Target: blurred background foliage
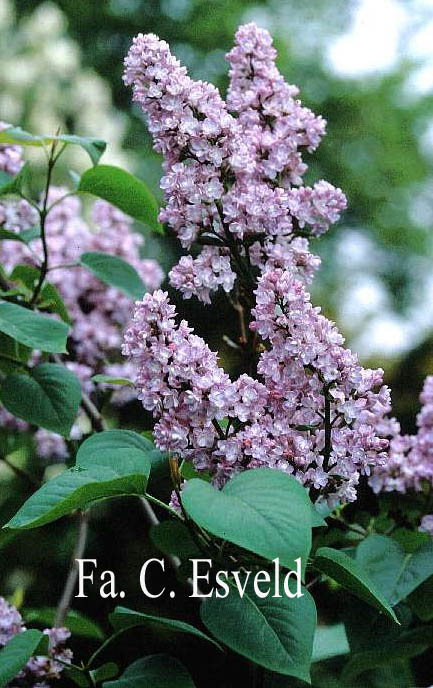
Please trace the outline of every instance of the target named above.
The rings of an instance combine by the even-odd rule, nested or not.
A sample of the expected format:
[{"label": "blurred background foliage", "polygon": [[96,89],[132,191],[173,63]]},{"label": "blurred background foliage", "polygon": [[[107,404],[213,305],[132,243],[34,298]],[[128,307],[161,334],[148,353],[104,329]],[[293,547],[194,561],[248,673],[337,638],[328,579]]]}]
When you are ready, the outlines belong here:
[{"label": "blurred background foliage", "polygon": [[[223,93],[227,85],[227,67],[224,58],[239,23],[254,20],[271,31],[279,52],[279,66],[289,82],[299,85],[303,102],[328,120],[328,134],[318,151],[309,159],[308,184],[322,177],[343,189],[350,203],[341,223],[312,248],[324,258],[322,268],[313,288],[314,301],[339,324],[351,347],[359,352],[363,362],[384,366],[393,394],[395,410],[407,432],[413,430],[423,377],[433,370],[433,0],[267,0],[103,0],[59,0],[49,3],[37,0],[0,0],[0,118],[39,133],[53,131],[59,126],[69,132],[104,137],[109,145],[105,161],[120,165],[138,174],[159,194],[160,160],[154,152],[142,118],[122,82],[122,61],[133,36],[139,32],[155,32],[170,43],[173,51],[188,67],[193,77],[214,81]],[[13,565],[0,566],[0,588],[9,595],[21,587],[26,588],[26,604],[54,603],[59,586],[57,580],[71,549],[71,526],[62,522],[37,533],[38,547],[22,548],[33,537],[25,535],[0,551]],[[143,598],[137,599],[136,564],[145,556],[135,537],[142,541],[138,515],[132,502],[130,509],[100,507],[94,525],[94,539],[88,547],[104,567],[120,568],[119,562],[134,562],[125,582],[129,606],[143,606]],[[183,313],[220,353],[224,364],[236,373],[236,360],[222,341],[223,332],[236,337],[236,324],[224,296],[216,298],[217,313],[192,301],[182,303]],[[0,508],[3,516],[13,511],[23,486],[3,465],[0,475]],[[180,251],[174,240],[148,237],[144,252],[160,259],[167,270]],[[87,160],[71,148],[59,176],[66,180],[68,168],[81,169]],[[142,429],[150,424],[135,407],[126,410],[122,423]],[[101,605],[87,600],[84,608],[102,619],[110,604]],[[58,546],[55,557],[45,558],[51,535]],[[329,672],[323,685],[331,686]]]}]

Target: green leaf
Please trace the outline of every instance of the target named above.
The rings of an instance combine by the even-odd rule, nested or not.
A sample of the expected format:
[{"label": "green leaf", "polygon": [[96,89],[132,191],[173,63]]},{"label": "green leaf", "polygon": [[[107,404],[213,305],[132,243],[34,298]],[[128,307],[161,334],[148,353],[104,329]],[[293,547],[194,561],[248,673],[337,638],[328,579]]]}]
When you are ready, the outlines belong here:
[{"label": "green leaf", "polygon": [[80,264],[87,268],[98,278],[106,284],[117,287],[133,300],[140,300],[143,296],[146,290],[144,283],[135,268],[118,256],[97,252],[88,252],[81,255]]},{"label": "green leaf", "polygon": [[0,229],[0,240],[6,240],[17,241],[23,243],[27,245],[35,239],[40,237],[40,227],[32,227],[17,233],[3,229]]},{"label": "green leaf", "polygon": [[[98,640],[103,640],[105,635],[99,625],[85,615],[74,610],[69,610],[66,616],[64,625],[70,630],[73,635]],[[39,624],[45,627],[53,627],[56,615],[56,607],[43,607],[41,608],[25,608],[20,611],[26,623]]]},{"label": "green leaf", "polygon": [[0,194],[3,187],[7,185],[13,180],[13,175],[12,175],[8,173],[3,170],[0,170]]},{"label": "green leaf", "polygon": [[[253,588],[253,584],[249,581],[243,598],[233,583],[229,583],[230,591],[227,597],[218,599],[214,596],[204,601],[200,609],[200,613],[203,623],[214,636],[235,652],[272,671],[295,677],[308,682],[316,620],[316,611],[314,601],[308,591],[303,589],[303,597],[291,599],[283,593],[281,598],[270,596],[263,598],[258,597]],[[279,584],[283,592],[283,580]]]},{"label": "green leaf", "polygon": [[203,480],[194,479],[188,482],[182,494],[183,506],[194,521],[214,535],[271,560],[279,557],[281,565],[291,568],[295,568],[295,560],[300,556],[303,572],[311,546],[311,504],[306,490],[291,476],[272,469],[261,468],[240,473],[231,480],[219,491]]},{"label": "green leaf", "polygon": [[144,626],[148,626],[157,630],[185,634],[190,635],[211,644],[219,649],[221,649],[215,641],[200,630],[189,624],[179,620],[156,616],[138,612],[118,605],[109,617],[111,623],[116,633],[122,632],[135,627]]},{"label": "green leaf", "polygon": [[182,559],[187,559],[200,558],[201,553],[194,541],[188,529],[185,524],[178,520],[165,520],[158,524],[153,526],[150,531],[150,537],[156,547],[166,554],[172,554]]},{"label": "green leaf", "polygon": [[44,363],[29,369],[29,375],[13,373],[6,377],[1,386],[0,397],[3,404],[12,414],[30,423],[67,437],[75,420],[81,400],[81,390],[80,383],[75,374],[62,365],[51,363]]},{"label": "green leaf", "polygon": [[65,323],[12,303],[1,302],[0,305],[0,331],[3,332],[23,344],[32,348],[51,353],[67,353],[66,344],[69,328]]},{"label": "green leaf", "polygon": [[107,165],[99,165],[88,170],[82,175],[78,188],[78,192],[87,192],[105,200],[117,207],[131,217],[147,225],[157,232],[162,232],[162,228],[157,218],[159,210],[157,201],[146,185],[142,181],[118,167]]},{"label": "green leaf", "polygon": [[135,433],[128,431],[118,431],[114,430],[99,433],[91,436],[81,445],[77,454],[76,466],[58,475],[46,483],[29,498],[13,518],[5,526],[9,528],[33,528],[53,521],[77,509],[87,509],[96,502],[108,498],[124,496],[144,496],[151,465],[152,445]]},{"label": "green leaf", "polygon": [[38,308],[54,313],[58,314],[60,317],[66,324],[71,325],[72,323],[65,304],[56,287],[51,282],[46,282],[41,291],[37,302]]},{"label": "green leaf", "polygon": [[195,688],[195,685],[190,675],[184,666],[179,660],[164,654],[158,654],[139,659],[128,667],[118,680],[104,683],[102,688],[137,688],[137,686],[148,686],[154,688]]},{"label": "green leaf", "polygon": [[15,677],[28,661],[35,653],[40,643],[43,639],[43,635],[41,631],[32,629],[24,631],[13,637],[0,651],[0,688],[4,688]]},{"label": "green leaf", "polygon": [[63,134],[57,135],[34,135],[21,129],[20,127],[10,127],[0,132],[0,144],[8,143],[33,146],[49,146],[55,141],[59,141],[68,144],[73,144],[81,146],[88,154],[93,164],[97,163],[104,152],[106,147],[106,142],[100,139],[89,137],[83,137],[72,135]]},{"label": "green leaf", "polygon": [[[20,194],[28,180],[29,176],[30,168],[28,163],[25,163],[19,172],[14,176],[9,176],[9,180],[3,178],[5,183],[1,183],[0,188],[0,196]],[[1,136],[2,132],[0,132],[0,143],[1,141]]]},{"label": "green leaf", "polygon": [[318,626],[315,631],[313,647],[313,653],[312,662],[318,662],[336,656],[348,654],[350,650],[346,634],[344,623],[340,623],[329,626]]},{"label": "green leaf", "polygon": [[369,578],[368,574],[358,562],[354,560],[342,551],[326,547],[322,547],[317,550],[313,565],[319,570],[331,578],[339,583],[353,594],[385,614],[394,621],[398,623],[397,618],[387,599],[379,590],[375,588],[373,581]]},{"label": "green leaf", "polygon": [[115,385],[126,386],[134,386],[134,383],[130,379],[121,377],[114,377],[109,375],[103,374],[96,374],[90,380],[96,383]]},{"label": "green leaf", "polygon": [[423,621],[429,621],[433,620],[433,575],[426,580],[411,593],[408,599],[408,602],[412,611]]},{"label": "green leaf", "polygon": [[114,677],[118,672],[118,667],[115,663],[111,662],[107,662],[96,669],[88,671],[91,677],[94,685],[96,685],[101,682]]},{"label": "green leaf", "polygon": [[362,565],[375,585],[389,601],[393,605],[404,599],[410,594],[422,583],[433,574],[433,542],[430,540],[413,552],[406,553],[396,541],[388,537],[379,535],[370,535],[357,547],[356,556],[356,561]]},{"label": "green leaf", "polygon": [[374,650],[368,650],[354,654],[344,668],[341,677],[342,685],[352,686],[355,678],[364,672],[374,668],[391,664],[402,659],[414,657],[422,653],[430,647],[433,641],[433,626],[423,626],[421,627],[407,631],[391,642],[385,642],[379,645]]}]

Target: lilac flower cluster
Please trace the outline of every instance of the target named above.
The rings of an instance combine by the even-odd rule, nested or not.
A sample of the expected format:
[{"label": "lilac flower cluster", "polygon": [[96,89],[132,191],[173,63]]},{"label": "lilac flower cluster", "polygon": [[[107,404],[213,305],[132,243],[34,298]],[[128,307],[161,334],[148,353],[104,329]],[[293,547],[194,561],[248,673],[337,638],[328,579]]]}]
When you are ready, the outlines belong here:
[{"label": "lilac flower cluster", "polygon": [[[72,651],[64,646],[71,635],[67,628],[44,629],[44,634],[49,637],[49,656],[32,656],[22,671],[8,684],[9,688],[19,688],[23,687],[34,688],[50,688],[52,680],[60,679],[64,665],[70,663],[73,656]],[[0,596],[0,648],[6,645],[16,635],[26,630],[23,620],[17,609]]]},{"label": "lilac flower cluster", "polygon": [[230,84],[226,104],[211,85],[193,82],[169,51],[168,45],[153,35],[137,36],[126,59],[125,81],[134,88],[134,98],[146,113],[156,149],[163,154],[165,175],[161,184],[168,202],[160,217],[173,228],[184,247],[205,244],[198,256],[185,255],[170,273],[171,284],[188,298],[194,294],[207,303],[218,286],[234,294],[234,301],[251,312],[246,316],[251,332],[247,343],[257,361],[257,378],[244,374],[233,382],[218,365],[217,357],[183,320],[177,325],[175,310],[163,291],[148,295],[136,307],[133,321],[126,333],[123,352],[138,365],[136,384],[142,404],[158,419],[154,430],[157,446],[209,472],[218,488],[239,471],[266,465],[292,474],[317,497],[332,503],[355,500],[358,478],[385,462],[391,425],[389,391],[382,384],[382,370],[363,370],[354,354],[343,347],[344,340],[334,325],[312,306],[304,285],[311,281],[320,261],[309,252],[309,237],[320,235],[336,222],[347,201],[341,191],[323,180],[311,187],[302,186],[302,177],[307,168],[300,154],[316,149],[325,131],[325,122],[299,103],[297,87],[287,85],[275,65],[276,54],[269,34],[252,23],[238,29],[235,47],[229,52]]},{"label": "lilac flower cluster", "polygon": [[417,417],[418,431],[416,435],[401,435],[398,423],[396,423],[391,441],[388,462],[382,467],[378,467],[370,479],[370,484],[375,493],[395,491],[404,493],[410,490],[421,491],[424,482],[433,486],[433,376],[427,376],[420,397],[422,407]]},{"label": "lilac flower cluster", "polygon": [[137,306],[132,323],[125,335],[124,353],[138,362],[136,384],[142,404],[158,418],[154,431],[157,446],[193,463],[196,469],[209,471],[216,485],[220,487],[237,472],[250,468],[268,466],[292,474],[303,484],[316,490],[332,504],[356,499],[355,488],[361,474],[369,474],[372,467],[385,462],[388,445],[389,422],[385,415],[390,411],[389,390],[382,385],[382,370],[365,370],[360,366],[355,355],[343,347],[343,339],[334,325],[312,306],[303,285],[288,271],[276,270],[264,274],[259,283],[252,327],[271,346],[261,354],[258,366],[260,381],[243,374],[233,383],[217,364],[217,357],[183,320],[178,326],[175,321],[175,308],[169,303],[167,294],[159,291],[145,297]]},{"label": "lilac flower cluster", "polygon": [[320,260],[309,253],[307,237],[322,233],[337,219],[347,203],[342,191],[323,181],[314,186],[297,188],[307,167],[300,157],[303,150],[314,151],[325,131],[325,121],[300,104],[296,87],[287,85],[275,65],[276,54],[269,34],[252,23],[240,28],[236,36],[236,45],[227,57],[230,63],[230,85],[226,105],[213,85],[191,79],[170,52],[168,44],[152,34],[136,36],[125,61],[125,83],[133,86],[134,99],[145,112],[156,150],[164,155],[164,176],[160,184],[168,201],[159,218],[174,229],[183,247],[188,249],[194,244],[205,245],[198,257],[184,256],[170,274],[171,283],[189,299],[193,294],[205,302],[210,301],[210,293],[221,287],[227,292],[244,286],[246,272],[278,267],[295,269],[302,280],[309,282]]}]

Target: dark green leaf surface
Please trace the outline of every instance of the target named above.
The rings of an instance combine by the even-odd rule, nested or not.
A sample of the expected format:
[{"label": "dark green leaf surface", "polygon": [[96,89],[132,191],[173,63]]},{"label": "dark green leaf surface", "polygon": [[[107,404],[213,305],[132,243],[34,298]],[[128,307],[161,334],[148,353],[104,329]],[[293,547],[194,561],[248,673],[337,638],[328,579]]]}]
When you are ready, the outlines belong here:
[{"label": "dark green leaf surface", "polygon": [[133,300],[140,300],[143,296],[146,290],[144,283],[135,268],[118,256],[97,252],[89,252],[82,254],[80,259],[80,263],[92,272],[95,276],[106,284],[116,287],[122,291]]},{"label": "dark green leaf surface", "polygon": [[[76,466],[62,473],[46,483],[28,499],[18,512],[9,522],[6,527],[13,528],[31,528],[43,525],[77,509],[85,509],[101,499],[124,496],[144,496],[151,465],[152,445],[135,433],[126,431],[107,431],[92,436],[82,444],[78,453]],[[105,435],[111,436],[108,440]]]},{"label": "dark green leaf surface", "polygon": [[1,302],[0,305],[0,331],[3,332],[26,346],[46,352],[55,353],[66,353],[66,344],[69,328],[65,323],[12,303]]},{"label": "dark green leaf surface", "polygon": [[[250,581],[242,598],[234,585],[230,583],[230,594],[223,599],[218,599],[214,596],[204,601],[200,610],[202,621],[211,633],[220,641],[236,652],[269,670],[297,678],[309,682],[313,642],[316,623],[316,611],[314,601],[308,591],[303,589],[303,597],[291,599],[282,593],[280,599],[269,596],[261,600],[255,593]],[[280,587],[283,592],[283,583],[281,579]]]},{"label": "dark green leaf surface", "polygon": [[360,564],[342,551],[326,547],[322,547],[317,550],[314,562],[315,567],[339,583],[353,594],[370,604],[393,620],[397,622],[397,619],[393,610],[386,597],[375,587],[373,582]]},{"label": "dark green leaf surface", "polygon": [[306,490],[292,477],[276,470],[261,468],[239,474],[226,484],[221,492],[202,480],[194,479],[188,482],[182,494],[183,505],[191,518],[203,528],[221,538],[271,560],[279,557],[281,565],[294,568],[296,559],[300,557],[303,572],[311,546],[311,504]]},{"label": "dark green leaf surface", "polygon": [[43,363],[29,370],[29,375],[16,372],[11,374],[3,381],[0,393],[1,400],[5,407],[14,415],[30,423],[47,429],[67,437],[75,420],[81,400],[81,388],[78,378],[63,365],[51,363]]},{"label": "dark green leaf surface", "polygon": [[37,630],[32,629],[20,633],[12,638],[0,651],[0,688],[4,688],[19,672],[36,651],[43,638],[42,632]]},{"label": "dark green leaf surface", "polygon": [[194,682],[186,669],[180,661],[168,655],[161,654],[159,655],[153,655],[137,660],[127,668],[120,678],[115,681],[110,681],[103,684],[103,688],[137,688],[140,686],[149,686],[149,688],[195,688]]}]

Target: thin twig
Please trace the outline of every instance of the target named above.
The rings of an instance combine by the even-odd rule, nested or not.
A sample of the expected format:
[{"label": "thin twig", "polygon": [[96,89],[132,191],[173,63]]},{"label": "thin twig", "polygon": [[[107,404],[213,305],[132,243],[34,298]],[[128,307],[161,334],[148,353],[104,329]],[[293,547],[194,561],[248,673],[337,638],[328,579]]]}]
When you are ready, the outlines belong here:
[{"label": "thin twig", "polygon": [[46,277],[48,270],[48,248],[45,227],[46,219],[49,211],[48,208],[48,199],[52,176],[53,169],[58,156],[56,158],[55,155],[56,143],[54,142],[52,146],[48,162],[47,175],[43,200],[42,209],[39,209],[41,237],[43,252],[43,260],[40,269],[39,278],[30,301],[30,306],[34,306],[36,303]]},{"label": "thin twig", "polygon": [[78,568],[77,559],[82,559],[85,549],[87,540],[88,528],[88,512],[84,511],[79,513],[79,523],[76,542],[68,574],[63,591],[62,595],[58,604],[55,618],[54,627],[61,627],[64,623],[66,615],[70,607],[73,594],[78,575]]}]

